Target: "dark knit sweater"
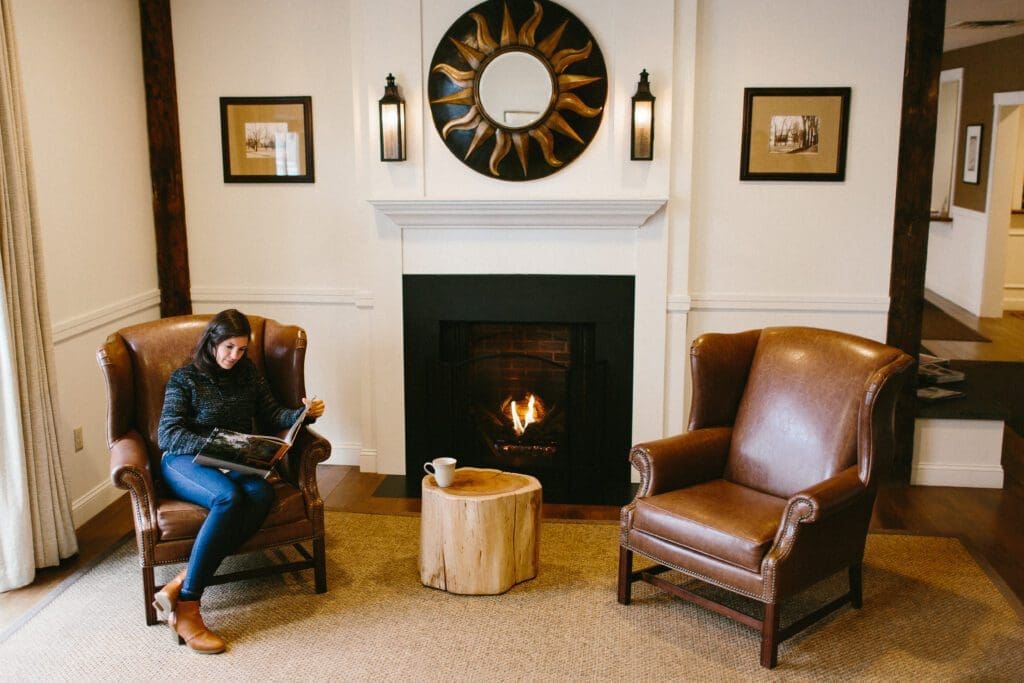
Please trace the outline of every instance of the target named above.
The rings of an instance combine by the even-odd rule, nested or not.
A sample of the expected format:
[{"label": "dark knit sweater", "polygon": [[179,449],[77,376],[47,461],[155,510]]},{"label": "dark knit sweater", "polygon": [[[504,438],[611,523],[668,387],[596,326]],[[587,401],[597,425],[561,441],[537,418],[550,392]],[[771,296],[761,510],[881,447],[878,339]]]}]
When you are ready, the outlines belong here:
[{"label": "dark knit sweater", "polygon": [[194,454],[199,451],[211,431],[217,427],[248,433],[254,433],[258,424],[267,429],[276,430],[290,428],[302,409],[284,409],[273,396],[265,379],[248,359],[242,359],[233,369],[209,374],[190,364],[175,370],[167,383],[164,402],[158,427],[158,445],[164,453]]}]

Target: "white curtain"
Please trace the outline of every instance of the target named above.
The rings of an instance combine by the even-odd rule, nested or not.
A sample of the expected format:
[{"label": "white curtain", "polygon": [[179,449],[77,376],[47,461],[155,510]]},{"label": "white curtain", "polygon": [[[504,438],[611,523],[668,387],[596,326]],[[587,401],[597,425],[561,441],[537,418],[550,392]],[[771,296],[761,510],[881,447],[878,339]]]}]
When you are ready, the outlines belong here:
[{"label": "white curtain", "polygon": [[9,0],[0,0],[0,263],[0,282],[4,295],[0,301],[0,592],[31,583],[37,567],[51,566],[78,551],[61,461],[57,436],[56,396],[52,342],[47,307],[29,150],[22,106],[22,97]]}]

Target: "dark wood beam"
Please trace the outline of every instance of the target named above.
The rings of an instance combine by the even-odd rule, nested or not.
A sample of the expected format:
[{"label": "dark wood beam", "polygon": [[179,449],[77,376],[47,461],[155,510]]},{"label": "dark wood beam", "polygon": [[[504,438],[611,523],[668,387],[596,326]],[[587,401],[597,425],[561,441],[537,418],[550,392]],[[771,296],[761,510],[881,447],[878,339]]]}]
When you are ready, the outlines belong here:
[{"label": "dark wood beam", "polygon": [[180,146],[173,41],[169,0],[139,0],[151,175],[154,224],[156,236],[158,281],[161,295],[160,304],[162,317],[191,313],[190,279],[180,152]]},{"label": "dark wood beam", "polygon": [[[930,201],[936,127],[938,87],[941,63],[946,0],[910,0],[909,8],[896,192],[896,199],[891,271],[887,342],[916,358],[920,348],[925,273],[930,217]],[[917,384],[912,377],[898,403],[896,417],[896,460],[893,475],[898,481],[909,481],[912,457]]]}]

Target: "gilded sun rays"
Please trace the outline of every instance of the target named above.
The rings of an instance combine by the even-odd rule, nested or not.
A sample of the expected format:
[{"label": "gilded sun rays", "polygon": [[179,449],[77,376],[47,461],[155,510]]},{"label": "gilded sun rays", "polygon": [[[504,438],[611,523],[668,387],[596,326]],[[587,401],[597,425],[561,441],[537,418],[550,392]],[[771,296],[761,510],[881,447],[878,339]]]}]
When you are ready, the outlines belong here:
[{"label": "gilded sun rays", "polygon": [[[430,90],[435,120],[444,141],[464,162],[482,172],[470,158],[493,139],[486,168],[493,177],[518,180],[502,170],[502,162],[514,148],[524,180],[545,175],[553,172],[578,155],[593,137],[599,125],[607,86],[603,58],[592,37],[579,20],[555,3],[532,0],[533,13],[517,27],[507,2],[501,3],[500,32],[496,40],[484,14],[489,8],[495,17],[497,0],[492,0],[468,11],[469,28],[456,35],[457,22],[438,48],[431,71],[446,80]],[[514,52],[526,53],[542,63],[551,80],[551,94],[545,110],[527,125],[516,127],[500,123],[493,114],[486,111],[480,97],[481,76],[495,58]],[[544,18],[545,6],[553,13],[565,16],[538,41],[537,34]],[[531,139],[535,142],[546,165],[530,165]],[[449,137],[455,131],[472,131],[467,143],[453,144]],[[599,87],[589,89],[588,98],[600,106],[589,106],[575,91],[595,84]],[[563,154],[556,153],[557,135],[572,141]],[[574,40],[583,47],[559,47],[563,40]],[[575,64],[581,73],[566,73]],[[570,111],[575,117],[562,116]]]}]

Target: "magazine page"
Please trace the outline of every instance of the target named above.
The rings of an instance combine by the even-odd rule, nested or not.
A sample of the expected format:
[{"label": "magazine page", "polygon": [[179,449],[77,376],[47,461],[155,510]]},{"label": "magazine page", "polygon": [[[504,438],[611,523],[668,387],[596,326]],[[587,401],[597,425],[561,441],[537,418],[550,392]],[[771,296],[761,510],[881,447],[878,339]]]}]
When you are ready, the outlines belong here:
[{"label": "magazine page", "polygon": [[[303,424],[309,408],[309,405],[304,405],[303,409],[285,436],[284,441],[290,446],[293,442],[299,430]],[[315,397],[309,401],[315,400]]]},{"label": "magazine page", "polygon": [[213,430],[199,454],[207,458],[257,467],[268,468],[273,462],[278,453],[288,449],[288,442],[274,436],[263,436],[256,434],[250,434],[218,428]]},{"label": "magazine page", "polygon": [[305,405],[283,439],[273,436],[248,434],[220,428],[215,428],[193,461],[197,463],[220,468],[228,468],[265,477],[269,475],[275,462],[289,449],[304,421],[309,408]]}]

